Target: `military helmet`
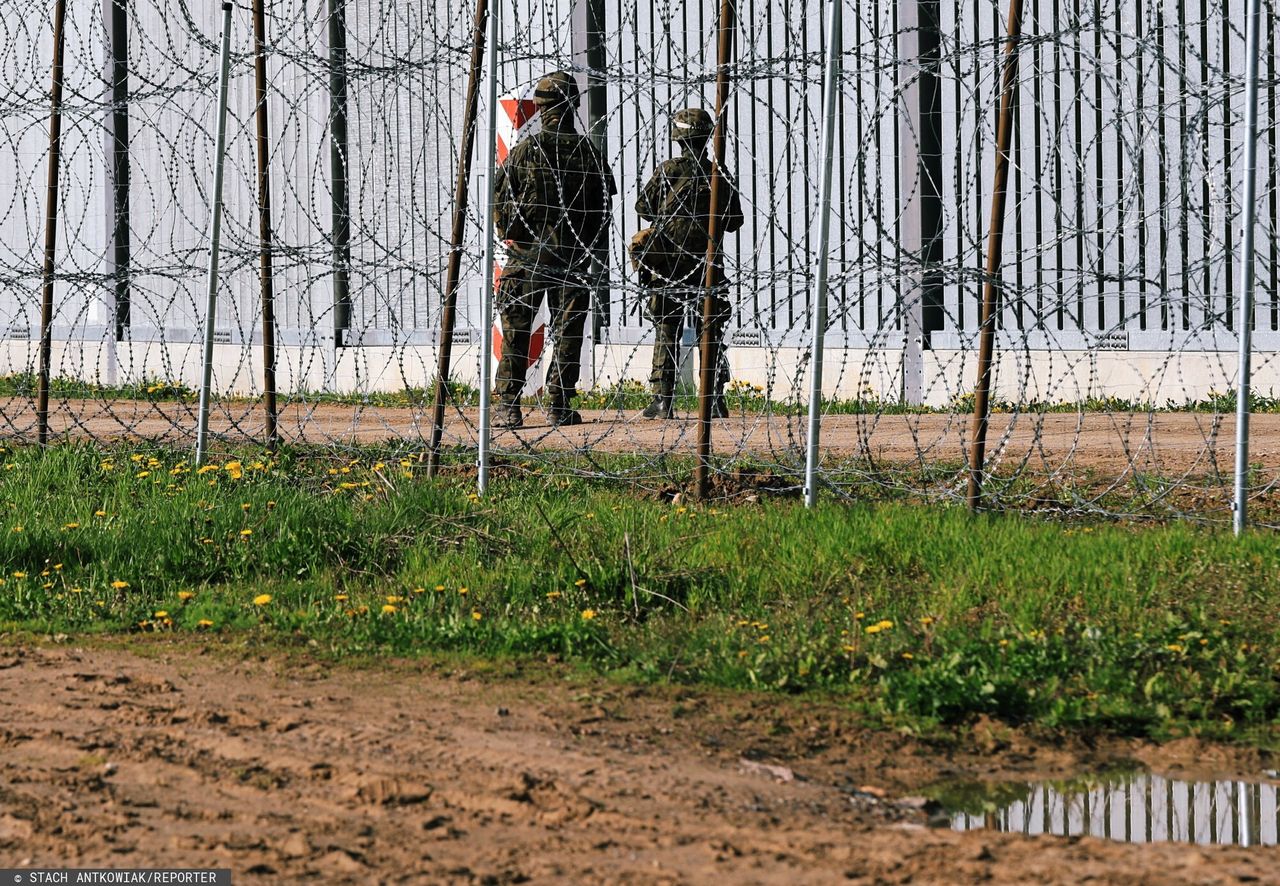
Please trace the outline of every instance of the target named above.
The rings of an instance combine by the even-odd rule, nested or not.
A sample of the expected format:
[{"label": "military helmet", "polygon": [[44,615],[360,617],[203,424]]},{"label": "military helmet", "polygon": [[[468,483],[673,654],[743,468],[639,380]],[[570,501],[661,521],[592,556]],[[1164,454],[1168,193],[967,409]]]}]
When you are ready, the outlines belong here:
[{"label": "military helmet", "polygon": [[673,115],[671,123],[671,139],[676,142],[685,141],[705,141],[712,134],[714,123],[712,116],[706,111],[700,108],[689,108],[678,111]]},{"label": "military helmet", "polygon": [[541,78],[536,85],[534,95],[534,102],[539,107],[555,106],[563,104],[576,105],[579,99],[579,88],[572,74],[566,71],[556,71]]}]

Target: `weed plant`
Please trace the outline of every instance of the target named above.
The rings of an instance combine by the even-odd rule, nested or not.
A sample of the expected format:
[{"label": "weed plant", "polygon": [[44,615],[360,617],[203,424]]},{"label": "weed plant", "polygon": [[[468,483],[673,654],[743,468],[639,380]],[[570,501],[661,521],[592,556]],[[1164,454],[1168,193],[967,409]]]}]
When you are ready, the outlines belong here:
[{"label": "weed plant", "polygon": [[428,481],[421,453],[367,454],[348,459],[301,452],[224,454],[197,470],[180,451],[107,449],[70,445],[0,451],[0,632],[21,633],[170,632],[217,635],[246,633],[282,645],[308,644],[329,655],[460,653],[479,656],[553,656],[622,678],[836,694],[887,724],[910,729],[940,728],[981,714],[1053,728],[1099,729],[1137,735],[1201,733],[1273,743],[1280,714],[1280,620],[1275,606],[1280,552],[1270,534],[1231,535],[1190,526],[1047,522],[1013,515],[973,517],[961,508],[900,502],[829,501],[813,510],[762,494],[755,503],[695,506],[618,481],[543,474],[536,463],[500,466],[489,497],[479,499],[463,464]]}]

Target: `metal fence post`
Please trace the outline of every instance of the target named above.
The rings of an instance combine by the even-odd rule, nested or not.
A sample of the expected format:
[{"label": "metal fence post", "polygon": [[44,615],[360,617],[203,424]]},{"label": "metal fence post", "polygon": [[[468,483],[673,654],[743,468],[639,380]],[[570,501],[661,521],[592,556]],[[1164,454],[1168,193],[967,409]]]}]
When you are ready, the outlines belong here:
[{"label": "metal fence post", "polygon": [[49,403],[51,362],[54,268],[56,254],[61,137],[61,110],[63,87],[66,0],[57,0],[53,27],[53,45],[50,123],[49,138],[50,142],[46,200],[46,221],[44,261],[42,273],[42,298],[37,401],[38,441],[41,446],[47,444],[49,433]]},{"label": "metal fence post", "polygon": [[346,0],[328,0],[329,75],[330,81],[330,152],[332,247],[334,267],[333,287],[333,328],[335,349],[347,345],[351,322],[351,302],[349,286],[350,260],[350,211],[348,186],[349,150],[347,120],[346,29],[345,8]]},{"label": "metal fence post", "polygon": [[271,199],[270,172],[269,130],[267,99],[266,46],[264,0],[253,0],[253,20],[255,51],[255,87],[257,107],[257,146],[259,209],[260,269],[260,288],[262,307],[265,436],[268,449],[275,451],[279,443],[276,391],[276,367],[274,289],[272,258]]},{"label": "metal fence post", "polygon": [[1261,0],[1250,0],[1247,13],[1246,38],[1244,174],[1242,264],[1238,327],[1239,351],[1233,529],[1237,536],[1243,532],[1247,523],[1247,487],[1251,377],[1251,338],[1254,306],[1257,144],[1257,104]]},{"label": "metal fence post", "polygon": [[900,111],[897,118],[899,187],[905,199],[900,208],[898,256],[906,268],[900,276],[901,293],[899,307],[903,336],[900,398],[904,404],[922,405],[925,393],[924,353],[931,347],[931,333],[943,327],[941,262],[943,239],[941,128],[942,124],[941,95],[937,68],[940,49],[939,0],[905,0],[898,6],[897,67]]},{"label": "metal fence post", "polygon": [[232,2],[224,2],[220,57],[214,175],[209,238],[210,250],[208,270],[202,377],[199,400],[199,410],[195,460],[197,466],[201,465],[206,454],[212,377],[212,368],[221,229],[222,199],[226,146],[226,123],[230,65],[230,36],[233,6]]},{"label": "metal fence post", "polygon": [[843,31],[842,18],[842,0],[830,0],[828,18],[827,51],[823,98],[824,124],[821,147],[821,180],[819,206],[820,211],[816,288],[813,305],[810,374],[810,390],[804,495],[806,507],[813,507],[817,497],[817,474],[820,457],[820,427],[822,406],[823,350],[827,322],[828,278],[830,243],[833,165],[836,141],[835,127],[840,105],[840,75]]},{"label": "metal fence post", "polygon": [[112,313],[115,341],[123,340],[130,321],[130,254],[131,250],[129,193],[130,185],[129,143],[128,10],[125,0],[104,0],[104,18],[108,33],[106,56],[107,101],[110,109],[106,122],[105,146],[110,172],[107,203],[110,242],[106,257],[113,282],[114,302]]},{"label": "metal fence post", "polygon": [[491,355],[493,344],[492,321],[494,294],[494,276],[495,254],[493,210],[494,206],[494,180],[496,172],[498,95],[497,83],[498,77],[497,62],[498,16],[496,9],[489,16],[486,61],[488,72],[486,163],[486,198],[484,204],[484,273],[481,317],[482,329],[482,344],[480,356],[480,410],[478,436],[477,493],[482,496],[487,493],[489,476],[489,453],[491,433]]}]

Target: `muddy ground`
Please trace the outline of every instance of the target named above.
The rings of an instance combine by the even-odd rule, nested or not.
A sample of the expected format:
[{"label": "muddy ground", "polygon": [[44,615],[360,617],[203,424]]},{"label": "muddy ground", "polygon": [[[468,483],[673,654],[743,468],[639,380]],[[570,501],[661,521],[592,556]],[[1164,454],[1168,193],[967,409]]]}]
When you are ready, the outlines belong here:
[{"label": "muddy ground", "polygon": [[[1216,883],[1280,881],[1280,850],[1168,845],[1131,846],[1087,838],[1028,837],[925,828],[925,812],[897,801],[940,777],[1059,777],[1118,761],[1135,761],[1183,776],[1248,777],[1276,764],[1265,753],[1186,740],[1163,746],[1117,739],[1035,737],[999,724],[982,724],[959,743],[927,743],[904,735],[868,730],[836,703],[764,695],[623,685],[573,674],[558,665],[486,668],[416,662],[346,665],[160,640],[130,647],[0,646],[0,865],[230,866],[238,883],[1020,883]],[[795,780],[779,781],[756,763],[789,767]]]}]

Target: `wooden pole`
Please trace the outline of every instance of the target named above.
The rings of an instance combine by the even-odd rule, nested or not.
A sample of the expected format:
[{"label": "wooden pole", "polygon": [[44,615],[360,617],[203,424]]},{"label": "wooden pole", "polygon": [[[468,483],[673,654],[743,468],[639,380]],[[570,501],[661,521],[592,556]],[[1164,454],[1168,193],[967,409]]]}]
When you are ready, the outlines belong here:
[{"label": "wooden pole", "polygon": [[716,83],[716,127],[714,132],[708,240],[702,311],[703,320],[700,347],[700,376],[698,442],[698,461],[695,478],[696,496],[704,500],[709,494],[711,448],[711,415],[715,394],[715,373],[719,371],[718,352],[712,326],[715,310],[715,292],[724,280],[719,253],[720,226],[719,218],[723,197],[722,172],[725,156],[725,117],[729,86],[729,70],[733,49],[735,26],[735,11],[732,0],[721,0],[718,30],[718,59]]},{"label": "wooden pole", "polygon": [[475,138],[479,86],[484,62],[485,34],[488,12],[488,0],[476,0],[472,50],[467,93],[464,108],[462,143],[456,184],[452,230],[441,317],[436,380],[433,404],[432,427],[428,454],[427,477],[435,477],[439,464],[439,449],[443,428],[445,403],[448,396],[447,383],[451,366],[452,336],[456,321],[456,304],[466,223],[469,183]]},{"label": "wooden pole", "polygon": [[260,253],[260,288],[262,303],[262,312],[265,430],[266,445],[270,451],[275,451],[279,444],[276,378],[276,357],[272,247],[269,130],[267,98],[266,45],[264,0],[253,0],[253,21],[255,48],[255,85],[257,108],[257,143]]},{"label": "wooden pole", "polygon": [[57,235],[60,158],[61,109],[63,85],[64,31],[66,0],[58,0],[55,9],[53,41],[49,158],[46,203],[46,236],[42,280],[43,284],[37,405],[38,441],[41,446],[47,444],[49,433],[49,397],[51,358],[54,277]]},{"label": "wooden pole", "polygon": [[986,437],[989,419],[989,400],[1004,223],[1005,207],[1012,135],[1014,101],[1017,87],[1018,47],[1021,31],[1022,0],[1010,0],[1007,36],[1004,49],[991,215],[979,337],[978,376],[975,392],[969,481],[967,498],[970,509],[980,509],[982,484],[984,478]]}]

